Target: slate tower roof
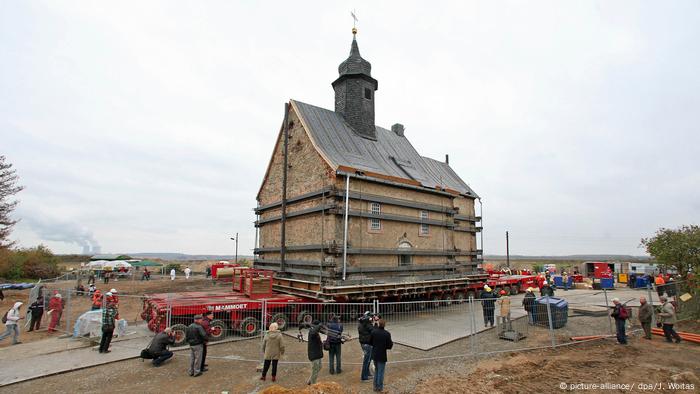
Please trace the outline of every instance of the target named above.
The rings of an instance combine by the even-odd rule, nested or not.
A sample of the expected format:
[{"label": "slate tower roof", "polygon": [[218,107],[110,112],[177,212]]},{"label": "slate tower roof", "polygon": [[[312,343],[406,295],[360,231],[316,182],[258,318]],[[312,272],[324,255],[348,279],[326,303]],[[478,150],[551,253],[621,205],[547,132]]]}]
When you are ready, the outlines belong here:
[{"label": "slate tower roof", "polygon": [[291,99],[291,106],[298,115],[314,146],[330,167],[337,171],[349,172],[362,171],[367,177],[388,179],[432,190],[447,190],[467,197],[478,198],[477,194],[456,174],[448,164],[422,156],[416,150],[405,136],[390,130],[376,126],[375,131],[376,138],[371,140],[360,135],[352,130],[350,125],[336,112]]},{"label": "slate tower roof", "polygon": [[375,125],[375,92],[378,88],[378,81],[371,76],[371,64],[361,57],[354,30],[353,31],[353,39],[349,57],[338,66],[339,76],[332,84],[335,91],[335,111],[342,116],[351,127],[353,131],[362,137],[375,141],[377,137]]}]

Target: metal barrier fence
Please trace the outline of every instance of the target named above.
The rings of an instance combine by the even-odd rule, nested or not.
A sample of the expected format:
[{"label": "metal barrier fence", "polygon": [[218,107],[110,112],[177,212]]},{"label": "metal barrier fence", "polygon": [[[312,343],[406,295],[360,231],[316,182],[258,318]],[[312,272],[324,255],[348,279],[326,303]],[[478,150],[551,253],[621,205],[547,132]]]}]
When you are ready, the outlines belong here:
[{"label": "metal barrier fence", "polygon": [[[175,294],[163,294],[149,298],[137,295],[116,294],[117,306],[121,318],[127,321],[129,328],[139,329],[143,336],[172,326],[178,344],[185,344],[185,328],[193,322],[196,315],[212,312],[214,319],[210,322],[212,341],[262,339],[271,322],[275,322],[288,338],[307,340],[309,327],[316,319],[322,324],[324,336],[332,332],[331,323],[343,325],[343,338],[346,343],[357,343],[357,321],[368,312],[385,320],[387,329],[397,344],[404,345],[407,350],[398,352],[391,359],[397,362],[423,361],[427,359],[486,356],[494,353],[570,345],[574,336],[584,340],[588,337],[615,336],[616,323],[610,315],[615,297],[629,309],[630,316],[625,323],[628,336],[637,335],[641,328],[638,317],[639,298],[643,296],[658,309],[659,297],[655,285],[639,289],[565,290],[557,289],[555,297],[531,297],[526,304],[524,294],[495,298],[443,299],[427,301],[347,303],[275,302],[265,300],[243,299],[228,293],[205,291]],[[53,319],[57,332],[72,333],[76,321],[82,314],[108,302],[104,296],[96,306],[90,293],[73,290],[44,288],[40,297],[45,311],[39,327],[46,328]],[[698,314],[697,288],[683,282],[676,282],[673,290],[665,286],[663,294],[668,295],[676,303],[679,316]],[[287,361],[306,362],[304,353]],[[687,301],[680,300],[687,291],[693,296]]]}]

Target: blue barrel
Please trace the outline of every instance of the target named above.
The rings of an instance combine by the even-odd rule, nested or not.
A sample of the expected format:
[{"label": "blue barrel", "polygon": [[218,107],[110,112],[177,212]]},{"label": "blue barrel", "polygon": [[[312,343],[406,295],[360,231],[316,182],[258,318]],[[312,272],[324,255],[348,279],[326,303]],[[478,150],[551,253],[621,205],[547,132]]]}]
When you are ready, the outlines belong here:
[{"label": "blue barrel", "polygon": [[[554,286],[557,288],[564,288],[563,280],[563,276],[555,276],[554,279]],[[573,277],[569,276],[567,280],[569,289],[573,287]]]},{"label": "blue barrel", "polygon": [[602,290],[603,289],[613,289],[614,287],[614,283],[613,278],[602,278],[600,281]]},{"label": "blue barrel", "polygon": [[636,279],[636,287],[639,288],[643,288],[647,287],[648,283],[648,281],[647,277],[643,276],[638,276]]},{"label": "blue barrel", "polygon": [[566,325],[568,318],[568,302],[564,299],[552,297],[541,297],[536,299],[535,308],[535,324],[547,327],[549,326],[549,317],[547,309],[547,301],[549,301],[550,311],[552,318],[552,325],[554,329],[562,328]]}]

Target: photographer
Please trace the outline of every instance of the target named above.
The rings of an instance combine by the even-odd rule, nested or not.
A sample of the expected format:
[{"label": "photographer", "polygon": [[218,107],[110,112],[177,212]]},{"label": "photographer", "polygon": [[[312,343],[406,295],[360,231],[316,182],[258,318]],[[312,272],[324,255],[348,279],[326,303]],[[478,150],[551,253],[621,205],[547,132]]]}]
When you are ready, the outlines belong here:
[{"label": "photographer", "polygon": [[[338,316],[333,316],[330,323],[328,324],[327,331],[329,346],[329,371],[331,375],[336,373],[340,374],[342,372],[341,367],[341,352],[343,341],[342,337],[343,327]],[[335,361],[335,370],[334,367],[334,359]]]},{"label": "photographer", "polygon": [[311,374],[307,382],[308,385],[315,384],[317,380],[318,374],[321,368],[323,355],[323,347],[320,335],[322,327],[320,321],[314,320],[309,330],[308,339],[308,345],[307,349],[308,357],[312,367]]},{"label": "photographer", "polygon": [[157,334],[149,347],[149,351],[153,359],[152,364],[156,367],[160,367],[162,364],[173,356],[173,352],[169,351],[168,346],[174,345],[175,339],[170,327],[168,327],[162,332]]},{"label": "photographer", "polygon": [[372,353],[372,346],[370,342],[372,332],[374,328],[373,325],[375,316],[368,311],[361,316],[358,325],[358,332],[359,342],[362,348],[363,354],[363,359],[361,377],[361,381],[368,381],[373,375],[370,374],[370,365]]}]

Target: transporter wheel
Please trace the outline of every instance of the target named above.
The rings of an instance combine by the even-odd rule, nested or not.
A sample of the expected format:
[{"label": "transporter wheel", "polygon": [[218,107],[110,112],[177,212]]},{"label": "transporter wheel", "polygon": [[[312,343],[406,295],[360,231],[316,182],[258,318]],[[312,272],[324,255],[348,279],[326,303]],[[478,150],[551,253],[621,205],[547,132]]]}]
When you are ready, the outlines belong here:
[{"label": "transporter wheel", "polygon": [[520,288],[518,285],[512,285],[510,288],[510,293],[511,295],[515,295],[519,294]]},{"label": "transporter wheel", "polygon": [[459,292],[458,294],[457,292],[455,299],[455,303],[458,304],[464,303],[465,299],[465,295],[463,292]]},{"label": "transporter wheel", "polygon": [[314,320],[313,316],[310,312],[306,310],[301,310],[303,311],[300,311],[297,317],[297,321],[299,325],[306,324],[306,325],[310,325],[313,321]]},{"label": "transporter wheel", "polygon": [[211,330],[210,337],[211,341],[215,341],[222,340],[226,336],[227,332],[227,326],[225,322],[219,319],[211,320],[210,327],[210,332]]},{"label": "transporter wheel", "polygon": [[429,305],[430,308],[436,308],[442,305],[441,301],[440,303],[442,297],[440,295],[436,294],[435,294],[431,296],[431,302]]},{"label": "transporter wheel", "polygon": [[173,345],[174,346],[181,346],[185,344],[186,342],[186,331],[187,327],[183,324],[176,324],[171,327],[171,328],[175,341]]},{"label": "transporter wheel", "polygon": [[467,290],[466,297],[467,299],[471,298],[475,299],[477,298],[476,293],[474,290],[469,290],[468,292]]},{"label": "transporter wheel", "polygon": [[278,312],[280,313],[276,313],[271,316],[270,321],[271,322],[277,323],[279,331],[285,331],[289,326],[289,320],[288,316],[284,313]]},{"label": "transporter wheel", "polygon": [[452,294],[448,294],[443,297],[444,301],[444,305],[447,306],[451,305],[453,302],[453,298]]},{"label": "transporter wheel", "polygon": [[247,337],[251,337],[257,335],[260,330],[260,321],[254,317],[246,317],[241,321],[240,326],[240,332],[241,336]]}]

